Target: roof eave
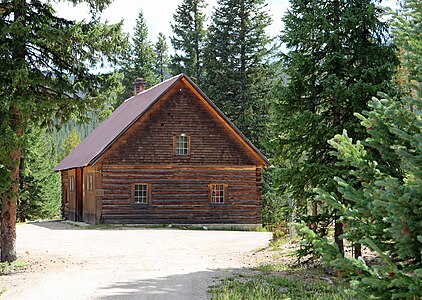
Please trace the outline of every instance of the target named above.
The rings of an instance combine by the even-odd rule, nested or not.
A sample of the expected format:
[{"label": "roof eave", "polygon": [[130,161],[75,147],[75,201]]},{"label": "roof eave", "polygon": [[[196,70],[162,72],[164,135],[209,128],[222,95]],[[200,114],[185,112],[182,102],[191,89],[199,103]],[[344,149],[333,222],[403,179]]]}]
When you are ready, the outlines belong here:
[{"label": "roof eave", "polygon": [[151,104],[147,106],[145,110],[141,113],[123,130],[101,151],[91,160],[90,161],[87,165],[92,165],[96,163],[100,160],[102,156],[126,131],[130,128],[146,113],[150,110],[150,108],[154,106],[169,90],[183,78],[184,74],[182,74],[184,73],[180,74],[178,79],[173,82],[169,87],[156,97],[156,98]]}]

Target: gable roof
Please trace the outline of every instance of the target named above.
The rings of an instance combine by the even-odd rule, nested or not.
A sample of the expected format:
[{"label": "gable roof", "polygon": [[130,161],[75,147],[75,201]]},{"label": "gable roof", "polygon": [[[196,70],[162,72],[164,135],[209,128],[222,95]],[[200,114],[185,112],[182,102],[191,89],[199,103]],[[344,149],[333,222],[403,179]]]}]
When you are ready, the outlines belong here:
[{"label": "gable roof", "polygon": [[227,126],[237,137],[261,162],[263,166],[268,167],[270,164],[267,159],[214,104],[185,74],[179,74],[136,95],[126,100],[104,121],[66,157],[54,168],[54,171],[60,171],[80,167],[84,167],[95,163],[114,142],[123,134],[161,98],[165,94],[176,84],[181,81],[187,84],[200,99],[205,102],[218,118],[226,124]]}]

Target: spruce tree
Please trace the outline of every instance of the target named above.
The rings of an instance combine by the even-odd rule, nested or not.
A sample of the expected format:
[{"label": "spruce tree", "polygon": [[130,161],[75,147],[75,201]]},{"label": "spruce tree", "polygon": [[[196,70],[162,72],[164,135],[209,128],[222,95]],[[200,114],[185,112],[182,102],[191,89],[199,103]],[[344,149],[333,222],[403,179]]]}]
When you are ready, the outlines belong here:
[{"label": "spruce tree", "polygon": [[262,138],[265,137],[268,118],[268,112],[266,98],[269,90],[271,75],[268,60],[270,40],[265,31],[267,26],[271,24],[271,19],[266,10],[266,5],[263,0],[246,0],[242,1],[224,0],[219,0],[212,16],[211,24],[208,29],[207,42],[205,50],[205,60],[204,64],[206,75],[203,86],[206,93],[217,105],[249,139],[262,149]]},{"label": "spruce tree", "polygon": [[400,2],[400,8],[394,17],[392,34],[394,42],[400,49],[400,55],[401,65],[406,71],[407,82],[411,82],[418,83],[422,82],[422,40],[420,37],[422,30],[422,6],[420,0],[404,0]]},{"label": "spruce tree", "polygon": [[154,62],[155,58],[154,51],[154,47],[148,36],[148,28],[142,9],[137,18],[135,26],[133,30],[133,36],[131,40],[131,44],[128,48],[123,58],[122,62],[121,71],[124,76],[123,83],[124,89],[123,93],[119,96],[120,101],[114,104],[117,106],[121,104],[121,102],[134,95],[134,88],[133,83],[135,79],[140,77],[145,79],[146,85],[150,87],[154,85],[156,81],[154,74]]},{"label": "spruce tree", "polygon": [[61,177],[59,173],[52,172],[57,162],[56,146],[51,135],[44,129],[32,128],[26,127],[25,141],[22,147],[22,155],[20,169],[19,194],[19,199],[17,211],[17,217],[22,223],[27,220],[56,218],[60,216],[61,182]]},{"label": "spruce tree", "polygon": [[[336,134],[346,129],[353,139],[363,139],[366,135],[353,114],[367,109],[368,100],[379,91],[390,91],[390,80],[394,74],[397,61],[394,47],[388,41],[387,24],[380,19],[382,11],[375,5],[377,1],[365,0],[354,1],[332,0],[312,1],[292,0],[290,9],[283,18],[285,26],[281,38],[287,47],[288,52],[284,59],[285,71],[288,78],[287,85],[280,83],[277,93],[278,100],[274,104],[274,130],[278,134],[273,142],[273,148],[276,154],[276,161],[279,167],[277,174],[278,185],[282,191],[290,192],[301,208],[301,212],[306,214],[314,196],[314,188],[322,187],[327,190],[334,192],[336,188],[332,178],[341,174],[343,170],[335,165],[336,159],[330,153],[331,149],[326,142]],[[319,213],[314,205],[313,212],[316,216],[311,222],[322,221],[326,226],[331,220],[331,216],[338,220],[338,212],[319,207]],[[336,220],[335,237],[340,250],[343,246],[340,237],[342,231],[341,224]],[[325,226],[321,230],[321,234],[326,234]]]},{"label": "spruce tree", "polygon": [[[356,115],[366,129],[368,137],[362,141],[351,140],[346,131],[330,140],[330,144],[335,150],[334,154],[338,159],[337,165],[349,170],[344,176],[335,178],[339,194],[349,202],[342,201],[336,194],[319,190],[321,199],[342,212],[342,222],[346,223],[344,237],[352,243],[361,244],[380,257],[377,264],[368,264],[361,257],[357,260],[342,257],[338,255],[335,248],[327,251],[331,246],[325,242],[317,242],[321,247],[326,262],[339,269],[352,279],[353,298],[384,299],[417,299],[422,293],[422,167],[422,83],[413,84],[417,78],[421,78],[422,72],[420,65],[416,63],[422,39],[413,27],[418,26],[414,19],[405,19],[401,14],[416,16],[421,7],[416,5],[408,5],[409,10],[399,12],[394,22],[394,31],[395,43],[405,49],[406,55],[401,55],[401,65],[406,68],[408,77],[404,96],[393,98],[385,94],[371,100],[369,104],[370,110]],[[412,0],[405,0],[404,5],[416,3]]]},{"label": "spruce tree", "polygon": [[1,171],[4,176],[1,182],[2,200],[1,223],[1,261],[12,261],[16,259],[16,216],[19,191],[20,171],[22,149],[27,123],[35,126],[56,124],[56,119],[60,124],[74,116],[85,116],[87,110],[99,110],[104,101],[108,101],[119,84],[116,76],[103,74],[95,74],[93,70],[106,64],[115,63],[125,45],[120,24],[114,25],[101,24],[97,15],[110,1],[86,1],[90,7],[93,18],[88,21],[76,22],[57,17],[49,1],[17,1],[1,1],[0,6],[0,98],[0,159],[2,166]]},{"label": "spruce tree", "polygon": [[171,70],[174,76],[180,73],[185,73],[200,85],[203,75],[203,51],[205,36],[205,31],[204,27],[205,15],[203,11],[206,5],[205,0],[183,0],[176,10],[171,25],[173,35],[170,39],[175,53],[171,57]]},{"label": "spruce tree", "polygon": [[154,70],[155,76],[159,82],[164,81],[164,79],[168,76],[169,72],[169,62],[168,47],[165,35],[164,34],[160,32],[158,36],[158,39],[156,43],[154,48],[155,56]]},{"label": "spruce tree", "polygon": [[73,150],[75,148],[79,145],[81,141],[81,137],[80,133],[74,127],[65,140],[61,143],[60,147],[59,156],[59,161],[63,160],[66,156],[70,154]]},{"label": "spruce tree", "polygon": [[[344,236],[349,242],[361,244],[379,256],[379,263],[375,265],[366,263],[361,257],[357,260],[335,255],[336,251],[322,251],[330,265],[339,269],[354,280],[353,288],[356,297],[380,299],[415,299],[422,294],[422,201],[422,120],[420,112],[422,111],[422,85],[412,87],[414,93],[401,99],[393,99],[383,94],[381,99],[375,98],[369,104],[371,110],[358,115],[370,136],[364,141],[354,142],[345,131],[342,135],[337,135],[329,142],[335,149],[335,154],[339,160],[337,164],[350,170],[346,176],[334,178],[338,185],[338,193],[352,205],[347,204],[334,194],[319,190],[321,199],[342,212],[342,222],[346,224]],[[398,165],[400,172],[395,167],[391,168],[390,162],[393,158]],[[380,159],[374,160],[374,151]]]}]

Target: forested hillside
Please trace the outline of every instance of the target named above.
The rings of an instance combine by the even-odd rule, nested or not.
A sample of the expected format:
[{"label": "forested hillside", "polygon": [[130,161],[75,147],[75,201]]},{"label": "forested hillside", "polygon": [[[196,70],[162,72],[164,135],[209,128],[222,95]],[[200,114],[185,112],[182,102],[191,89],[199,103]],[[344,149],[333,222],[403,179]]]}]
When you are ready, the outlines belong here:
[{"label": "forested hillside", "polygon": [[[205,14],[206,0],[182,0],[170,21],[172,32],[167,38],[162,32],[155,41],[150,39],[148,26],[143,11],[139,11],[135,26],[130,34],[122,34],[121,24],[102,24],[96,17],[104,8],[108,1],[88,1],[94,19],[81,23],[58,18],[49,2],[0,2],[0,62],[0,127],[2,138],[0,142],[0,192],[2,196],[2,260],[13,260],[14,227],[16,215],[20,221],[60,217],[60,177],[51,170],[64,157],[122,102],[133,95],[133,80],[143,76],[148,88],[181,72],[185,72],[228,117],[270,160],[274,167],[264,173],[263,220],[268,227],[284,230],[293,219],[300,224],[301,254],[319,258],[354,280],[350,293],[355,297],[416,299],[421,293],[422,247],[421,138],[421,38],[422,10],[420,0],[401,0],[397,11],[389,11],[374,0],[345,1],[339,0],[308,1],[291,0],[278,36],[270,36],[267,31],[272,20],[265,0],[218,0],[211,14]],[[364,251],[368,249],[379,256],[380,262],[375,268],[364,260]],[[69,48],[63,46],[70,36],[78,43]],[[354,257],[346,257],[346,247],[353,248]],[[92,70],[106,66],[104,74]],[[34,31],[24,29],[30,22]]]}]

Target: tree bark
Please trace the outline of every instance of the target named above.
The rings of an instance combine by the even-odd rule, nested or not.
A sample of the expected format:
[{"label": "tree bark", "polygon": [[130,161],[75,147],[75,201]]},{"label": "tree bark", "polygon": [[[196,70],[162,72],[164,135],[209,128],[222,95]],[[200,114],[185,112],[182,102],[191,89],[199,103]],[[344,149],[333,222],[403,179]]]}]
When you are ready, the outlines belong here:
[{"label": "tree bark", "polygon": [[344,248],[343,239],[339,237],[343,234],[343,223],[338,221],[339,217],[338,218],[338,213],[337,209],[334,213],[334,222],[335,226],[334,233],[335,241],[341,254],[344,254]]},{"label": "tree bark", "polygon": [[[10,172],[10,190],[3,193],[2,198],[1,227],[1,236],[0,240],[1,250],[0,260],[10,262],[16,260],[16,222],[20,172],[21,148],[20,144],[23,133],[23,125],[22,112],[16,104],[12,104],[9,109],[10,119],[10,125],[16,135],[13,139],[13,147],[10,151],[8,156],[7,167]],[[14,61],[16,65],[16,69],[22,69],[26,64],[25,60],[26,56],[25,37],[24,32],[21,30],[15,33],[12,37],[14,41],[14,46],[11,50]],[[13,8],[14,22],[20,25],[20,29],[25,28],[25,20],[26,2],[23,0],[17,0],[12,2]],[[19,103],[25,92],[22,88],[14,92],[14,103]]]},{"label": "tree bark", "polygon": [[17,136],[15,149],[11,153],[9,157],[8,168],[11,172],[10,179],[11,180],[10,191],[3,192],[1,218],[1,238],[0,242],[1,248],[1,262],[11,262],[16,260],[16,221],[18,197],[19,187],[20,171],[21,149],[19,140],[23,133],[21,112],[15,106],[11,108],[12,119],[12,123],[16,131]]},{"label": "tree bark", "polygon": [[[318,206],[317,202],[313,202],[312,205],[312,216],[316,218],[318,214]],[[316,234],[318,227],[318,223],[316,220],[312,223],[311,224],[311,228]]]},{"label": "tree bark", "polygon": [[355,244],[354,247],[354,258],[356,258],[356,259],[362,256],[362,249],[361,244]]}]

